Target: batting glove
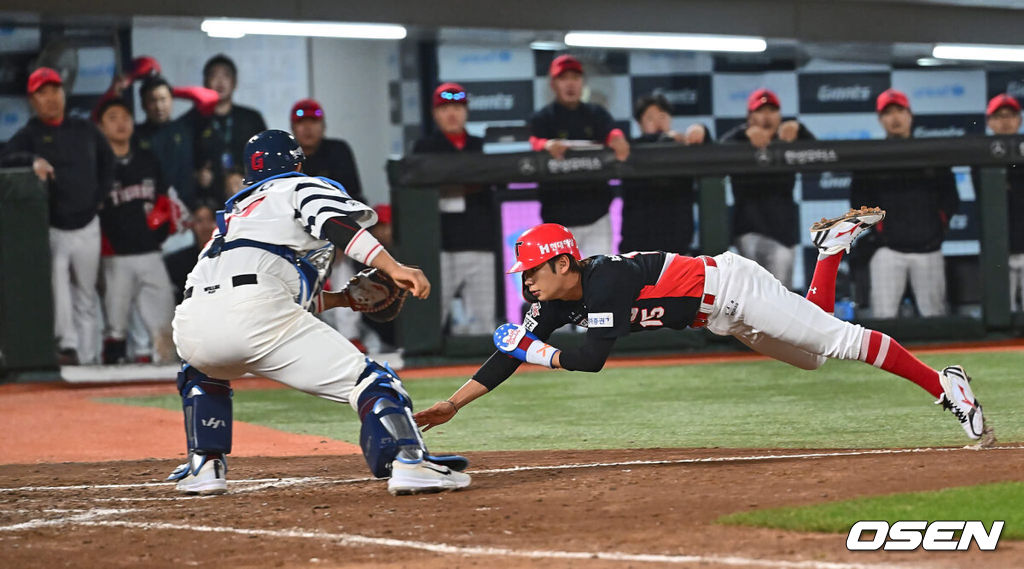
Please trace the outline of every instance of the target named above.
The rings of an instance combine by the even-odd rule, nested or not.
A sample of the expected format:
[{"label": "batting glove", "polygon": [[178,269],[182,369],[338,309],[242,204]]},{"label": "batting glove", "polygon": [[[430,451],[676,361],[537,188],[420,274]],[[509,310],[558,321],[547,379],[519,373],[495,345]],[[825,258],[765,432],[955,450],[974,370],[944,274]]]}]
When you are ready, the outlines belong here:
[{"label": "batting glove", "polygon": [[510,356],[525,362],[553,368],[552,362],[554,356],[559,350],[541,340],[523,326],[507,323],[497,328],[494,334],[494,343],[498,350]]}]

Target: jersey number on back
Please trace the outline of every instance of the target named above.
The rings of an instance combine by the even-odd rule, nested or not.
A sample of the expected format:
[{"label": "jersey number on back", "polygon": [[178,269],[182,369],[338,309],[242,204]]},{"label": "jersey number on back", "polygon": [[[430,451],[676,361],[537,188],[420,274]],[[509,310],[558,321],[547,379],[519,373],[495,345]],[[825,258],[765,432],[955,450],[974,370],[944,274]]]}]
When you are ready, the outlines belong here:
[{"label": "jersey number on back", "polygon": [[650,309],[640,309],[634,306],[631,311],[631,322],[637,322],[638,315],[640,318],[639,326],[648,327],[663,326],[662,318],[666,312],[662,306],[657,306]]},{"label": "jersey number on back", "polygon": [[236,214],[229,214],[225,215],[225,226],[229,225],[231,220],[235,217],[246,217],[250,215],[258,205],[262,203],[266,196],[264,196],[254,201],[243,209],[240,213]]}]

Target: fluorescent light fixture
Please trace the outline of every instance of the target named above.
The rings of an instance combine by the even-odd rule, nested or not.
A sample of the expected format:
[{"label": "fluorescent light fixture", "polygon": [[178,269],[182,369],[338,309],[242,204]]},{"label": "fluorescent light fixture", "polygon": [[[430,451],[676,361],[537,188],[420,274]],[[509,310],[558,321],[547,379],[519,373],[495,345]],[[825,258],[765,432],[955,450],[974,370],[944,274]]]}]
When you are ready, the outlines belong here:
[{"label": "fluorescent light fixture", "polygon": [[570,32],[565,35],[564,43],[569,46],[632,49],[675,50],[729,52],[765,52],[768,43],[762,38],[747,36],[733,36],[693,34],[629,33],[609,32]]},{"label": "fluorescent light fixture", "polygon": [[313,22],[241,19],[205,19],[200,28],[211,37],[230,38],[238,38],[248,35],[264,35],[369,39],[383,39],[398,40],[406,37],[406,30],[403,26],[390,24]]},{"label": "fluorescent light fixture", "polygon": [[564,43],[555,41],[534,41],[530,43],[530,47],[532,50],[543,51],[556,51],[564,49],[566,46]]},{"label": "fluorescent light fixture", "polygon": [[933,49],[933,57],[940,59],[963,60],[994,61],[1024,62],[1024,46],[998,45],[947,44],[937,44]]},{"label": "fluorescent light fixture", "polygon": [[946,61],[931,57],[923,57],[917,59],[916,62],[918,66],[926,67],[939,66],[945,65]]}]

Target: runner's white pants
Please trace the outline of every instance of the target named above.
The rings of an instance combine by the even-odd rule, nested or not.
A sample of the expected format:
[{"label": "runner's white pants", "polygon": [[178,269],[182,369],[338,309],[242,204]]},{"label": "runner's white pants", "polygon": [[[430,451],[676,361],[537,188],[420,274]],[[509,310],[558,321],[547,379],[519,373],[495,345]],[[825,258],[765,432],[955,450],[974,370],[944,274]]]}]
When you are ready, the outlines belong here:
[{"label": "runner's white pants", "polygon": [[822,366],[828,357],[853,360],[858,359],[865,329],[861,326],[837,319],[807,299],[790,291],[766,269],[744,257],[727,252],[714,257],[719,271],[719,286],[707,328],[717,335],[732,335],[756,351],[800,368],[811,370]]},{"label": "runner's white pants", "polygon": [[741,255],[754,261],[764,267],[773,275],[780,280],[786,288],[792,288],[793,282],[793,273],[795,261],[795,248],[786,246],[771,237],[756,233],[746,233],[737,237],[736,246]]}]

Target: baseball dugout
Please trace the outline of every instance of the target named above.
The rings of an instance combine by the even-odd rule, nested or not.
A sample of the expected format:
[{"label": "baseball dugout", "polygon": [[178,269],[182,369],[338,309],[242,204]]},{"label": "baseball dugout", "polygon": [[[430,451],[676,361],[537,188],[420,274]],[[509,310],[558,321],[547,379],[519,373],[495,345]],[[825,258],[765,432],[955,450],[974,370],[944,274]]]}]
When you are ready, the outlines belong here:
[{"label": "baseball dugout", "polygon": [[[849,183],[840,183],[844,177],[880,170],[923,169],[968,165],[953,170],[961,196],[968,196],[949,228],[943,249],[949,301],[953,308],[949,315],[924,319],[901,313],[899,317],[871,321],[869,309],[849,316],[898,337],[922,340],[968,340],[1021,331],[1024,319],[1010,311],[1008,264],[1007,168],[1024,160],[1023,136],[966,137],[895,140],[812,141],[770,146],[762,150],[736,145],[686,147],[672,144],[634,147],[627,162],[617,162],[611,149],[571,151],[562,161],[543,153],[412,155],[388,163],[395,215],[395,231],[401,257],[421,265],[431,278],[439,274],[440,227],[438,203],[442,187],[470,184],[494,186],[499,224],[491,237],[498,260],[494,278],[501,284],[509,278],[501,268],[509,265],[509,238],[538,221],[514,218],[516,205],[537,200],[536,183],[588,181],[606,185],[617,196],[623,191],[620,181],[681,177],[697,178],[697,214],[693,251],[717,253],[731,246],[729,175],[798,172],[802,178],[802,193],[797,193],[803,240],[798,248],[798,265],[813,266],[814,250],[808,240],[806,226],[820,217],[833,216],[849,205]],[[489,338],[443,336],[440,301],[410,303],[398,324],[400,340],[409,354],[475,355],[491,350]],[[709,338],[697,331],[631,336],[619,349],[673,350],[706,346]],[[857,270],[840,284],[839,298],[866,305],[865,272]],[[518,283],[507,281],[504,293],[499,286],[498,317],[521,315],[517,304]],[[563,340],[572,345],[575,334],[567,333]]]}]

